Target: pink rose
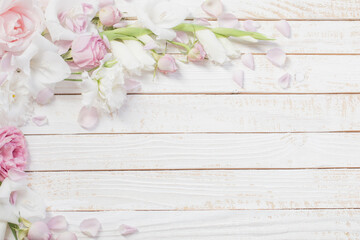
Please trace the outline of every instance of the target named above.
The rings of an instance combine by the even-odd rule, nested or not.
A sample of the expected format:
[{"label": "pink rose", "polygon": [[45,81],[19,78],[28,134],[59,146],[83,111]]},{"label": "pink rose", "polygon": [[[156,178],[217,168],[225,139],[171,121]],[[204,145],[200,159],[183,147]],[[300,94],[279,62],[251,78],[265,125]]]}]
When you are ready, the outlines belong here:
[{"label": "pink rose", "polygon": [[157,68],[158,66],[159,71],[165,74],[170,73],[176,72],[178,68],[177,68],[175,59],[174,58],[174,57],[168,54],[163,55],[158,61]]},{"label": "pink rose", "polygon": [[81,68],[92,68],[100,65],[100,61],[104,58],[107,53],[107,47],[106,43],[102,40],[100,36],[96,35],[84,35],[78,37],[73,41],[72,46],[72,51],[71,51],[74,63]]},{"label": "pink rose", "polygon": [[94,12],[94,9],[92,5],[86,3],[82,3],[80,7],[75,7],[69,10],[62,12],[58,13],[58,18],[62,26],[63,26],[69,29],[73,32],[78,33],[84,33],[87,29]]},{"label": "pink rose", "polygon": [[122,16],[121,12],[114,6],[106,6],[99,11],[99,18],[101,23],[105,26],[112,26],[117,23],[121,20]]},{"label": "pink rose", "polygon": [[23,51],[28,47],[31,42],[32,37],[34,33],[38,31],[42,21],[42,13],[40,9],[36,7],[32,0],[0,0],[0,56],[6,52],[19,53]]},{"label": "pink rose", "polygon": [[204,50],[202,45],[198,43],[196,43],[193,48],[189,51],[188,56],[188,60],[192,62],[196,62],[201,61],[205,58],[206,54],[205,50]]},{"label": "pink rose", "polygon": [[0,181],[3,181],[8,175],[9,170],[12,169],[23,171],[27,162],[28,154],[26,147],[26,144],[24,136],[21,131],[14,127],[5,127],[0,129]]}]

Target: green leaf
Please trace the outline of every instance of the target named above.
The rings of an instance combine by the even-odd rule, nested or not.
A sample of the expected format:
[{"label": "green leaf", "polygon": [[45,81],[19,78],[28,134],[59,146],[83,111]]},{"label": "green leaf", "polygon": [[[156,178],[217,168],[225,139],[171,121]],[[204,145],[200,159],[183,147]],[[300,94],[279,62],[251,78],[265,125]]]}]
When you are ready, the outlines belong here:
[{"label": "green leaf", "polygon": [[16,240],[18,240],[17,234],[17,230],[19,230],[19,226],[15,224],[12,223],[8,223],[9,226]]},{"label": "green leaf", "polygon": [[236,29],[226,28],[212,28],[214,29],[210,29],[218,36],[219,35],[226,37],[240,37],[249,36],[255,39],[262,40],[273,40],[275,39],[271,39],[262,34],[255,32],[249,32]]},{"label": "green leaf", "polygon": [[18,240],[23,240],[27,237],[29,230],[30,229],[20,229],[18,232]]},{"label": "green leaf", "polygon": [[124,40],[138,40],[135,38],[145,35],[153,33],[148,29],[144,28],[132,27],[129,27],[125,28],[119,28],[112,30],[105,31],[99,34],[103,37],[104,34],[109,40],[110,41],[117,39]]},{"label": "green leaf", "polygon": [[180,46],[184,48],[188,51],[190,51],[190,47],[186,44],[178,42],[172,41],[167,41],[170,43],[175,45]]},{"label": "green leaf", "polygon": [[174,30],[188,32],[193,32],[201,30],[210,29],[210,28],[204,26],[193,24],[187,23],[184,23],[180,24],[173,28]]}]

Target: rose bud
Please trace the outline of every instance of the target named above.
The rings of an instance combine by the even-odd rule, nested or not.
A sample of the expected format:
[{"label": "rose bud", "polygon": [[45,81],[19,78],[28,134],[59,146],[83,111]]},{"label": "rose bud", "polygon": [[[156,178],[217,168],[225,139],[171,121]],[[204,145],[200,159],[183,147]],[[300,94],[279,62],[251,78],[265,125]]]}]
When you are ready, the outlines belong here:
[{"label": "rose bud", "polygon": [[175,59],[174,58],[174,57],[168,54],[163,55],[158,61],[158,65],[157,65],[160,72],[164,73],[164,74],[176,72],[178,68],[177,68]]},{"label": "rose bud", "polygon": [[121,12],[114,6],[106,6],[99,11],[99,18],[101,23],[105,26],[112,26],[117,23],[121,20],[122,16]]},{"label": "rose bud", "polygon": [[28,239],[31,240],[50,240],[52,236],[52,235],[46,223],[42,222],[36,222],[31,225],[31,226],[28,233]]},{"label": "rose bud", "polygon": [[206,54],[205,50],[204,50],[202,45],[198,43],[196,43],[192,49],[188,52],[188,60],[191,62],[196,62],[201,61],[205,58]]}]

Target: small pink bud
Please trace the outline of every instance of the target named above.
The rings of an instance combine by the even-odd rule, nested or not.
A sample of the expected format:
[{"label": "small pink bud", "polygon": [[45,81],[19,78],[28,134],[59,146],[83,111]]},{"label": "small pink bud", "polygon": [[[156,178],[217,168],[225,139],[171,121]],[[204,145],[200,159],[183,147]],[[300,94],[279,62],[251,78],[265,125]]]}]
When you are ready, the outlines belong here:
[{"label": "small pink bud", "polygon": [[188,60],[192,62],[196,62],[201,61],[205,58],[206,54],[205,50],[204,50],[202,45],[198,43],[196,43],[193,48],[189,51],[188,56]]},{"label": "small pink bud", "polygon": [[65,233],[61,233],[58,237],[57,240],[77,240],[77,236],[73,233],[69,232],[63,232]]},{"label": "small pink bud", "polygon": [[46,223],[42,222],[36,222],[31,225],[31,226],[28,233],[28,239],[31,240],[50,240],[52,236],[52,235]]},{"label": "small pink bud", "polygon": [[112,26],[117,23],[121,20],[122,16],[121,12],[114,6],[106,6],[99,11],[99,18],[101,22],[104,26]]},{"label": "small pink bud", "polygon": [[176,72],[178,68],[177,68],[175,59],[174,58],[174,57],[168,54],[163,55],[158,61],[158,67],[159,71],[165,74],[170,73]]}]

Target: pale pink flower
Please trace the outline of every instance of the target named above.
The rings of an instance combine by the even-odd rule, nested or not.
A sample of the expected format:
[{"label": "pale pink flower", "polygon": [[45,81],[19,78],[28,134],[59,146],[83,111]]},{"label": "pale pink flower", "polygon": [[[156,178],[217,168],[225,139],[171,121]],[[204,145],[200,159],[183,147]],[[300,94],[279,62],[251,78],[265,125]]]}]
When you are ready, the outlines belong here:
[{"label": "pale pink flower", "polygon": [[29,230],[28,235],[28,239],[31,240],[50,240],[52,236],[52,235],[49,228],[48,227],[46,223],[39,221],[41,222],[36,222],[32,224]]},{"label": "pale pink flower", "polygon": [[0,5],[0,56],[4,54],[5,52],[20,53],[26,49],[31,42],[32,37],[34,33],[39,31],[43,18],[42,12],[40,8],[36,7],[32,0],[19,0],[15,1],[11,0],[1,0]]},{"label": "pale pink flower", "polygon": [[112,26],[117,23],[121,20],[122,16],[121,12],[114,6],[106,6],[99,11],[99,18],[101,23],[105,26]]},{"label": "pale pink flower", "polygon": [[189,51],[188,56],[188,60],[192,62],[196,62],[201,61],[205,58],[206,54],[206,53],[202,45],[198,43],[196,43],[193,48]]},{"label": "pale pink flower", "polygon": [[23,171],[25,167],[28,158],[28,154],[25,140],[24,136],[21,131],[14,127],[5,127],[0,129],[0,181],[3,181],[8,175],[9,169],[15,169]]},{"label": "pale pink flower", "polygon": [[157,65],[160,72],[164,73],[164,74],[176,72],[178,68],[177,67],[176,62],[173,56],[169,55],[170,54],[165,54],[165,55],[161,57],[158,61],[158,65]]},{"label": "pale pink flower", "polygon": [[100,61],[104,58],[107,53],[107,48],[106,43],[102,40],[100,36],[96,35],[84,35],[78,37],[73,41],[72,46],[72,54],[73,60],[76,65],[81,68],[92,68],[100,65]]}]

